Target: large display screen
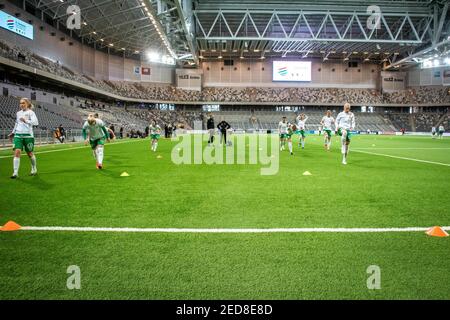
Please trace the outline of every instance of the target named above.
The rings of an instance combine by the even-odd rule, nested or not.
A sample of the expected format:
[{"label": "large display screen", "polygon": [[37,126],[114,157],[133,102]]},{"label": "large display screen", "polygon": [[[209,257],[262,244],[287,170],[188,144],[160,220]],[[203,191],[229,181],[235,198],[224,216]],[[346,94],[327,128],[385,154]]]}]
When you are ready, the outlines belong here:
[{"label": "large display screen", "polygon": [[311,61],[273,61],[273,81],[311,81]]},{"label": "large display screen", "polygon": [[18,19],[13,16],[6,13],[7,12],[0,11],[0,27],[20,35],[32,40],[33,40],[33,26]]}]

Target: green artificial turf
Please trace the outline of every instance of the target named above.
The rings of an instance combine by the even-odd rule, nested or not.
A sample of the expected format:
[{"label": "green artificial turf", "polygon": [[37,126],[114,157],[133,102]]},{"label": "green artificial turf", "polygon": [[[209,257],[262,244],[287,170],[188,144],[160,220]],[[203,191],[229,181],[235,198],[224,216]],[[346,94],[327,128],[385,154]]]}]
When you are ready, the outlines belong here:
[{"label": "green artificial turf", "polygon": [[[347,167],[342,165],[338,138],[333,138],[332,152],[324,152],[321,136],[312,135],[307,138],[306,149],[300,150],[294,140],[294,157],[286,151],[281,152],[279,170],[276,175],[261,176],[262,165],[175,165],[170,159],[177,142],[161,139],[157,153],[151,153],[148,140],[134,140],[107,144],[105,148],[105,170],[97,171],[90,148],[77,145],[40,147],[36,149],[39,174],[35,177],[27,176],[30,166],[27,158],[23,156],[19,180],[11,180],[12,163],[11,150],[0,151],[0,225],[11,219],[24,226],[134,227],[189,228],[406,227],[450,226],[450,139],[434,140],[428,137],[390,136],[353,136]],[[0,299],[86,299],[326,299],[450,299],[450,238],[431,238],[421,232],[399,233],[374,233],[222,234],[100,233],[29,231],[0,233]],[[68,265],[79,265],[82,275],[82,290],[67,290]],[[367,290],[368,265],[378,265],[381,269],[381,290]],[[442,163],[448,166],[385,157],[355,151],[361,151]],[[128,172],[130,177],[119,177],[122,172]],[[303,176],[307,170],[312,176]]]}]

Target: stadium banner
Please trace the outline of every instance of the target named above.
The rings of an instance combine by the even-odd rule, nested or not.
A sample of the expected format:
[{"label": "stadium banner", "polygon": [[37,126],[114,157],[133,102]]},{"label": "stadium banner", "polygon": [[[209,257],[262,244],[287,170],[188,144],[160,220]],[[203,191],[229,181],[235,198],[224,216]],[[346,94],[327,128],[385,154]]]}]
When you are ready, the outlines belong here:
[{"label": "stadium banner", "polygon": [[176,69],[177,88],[188,90],[201,91],[202,87],[202,75],[203,71],[200,69]]},{"label": "stadium banner", "polygon": [[382,73],[381,71],[381,77],[382,91],[385,92],[391,92],[401,90],[405,90],[406,86],[406,73],[404,72],[387,72],[383,71]]},{"label": "stadium banner", "polygon": [[443,85],[445,85],[450,86],[450,69],[447,69],[443,70],[443,76],[442,81]]},{"label": "stadium banner", "polygon": [[272,80],[275,81],[301,82],[310,82],[312,77],[311,72],[311,61],[273,61],[273,71]]},{"label": "stadium banner", "polygon": [[141,70],[141,74],[144,76],[150,76],[151,74],[151,68],[147,67],[142,67]]},{"label": "stadium banner", "polygon": [[33,30],[33,26],[2,11],[0,11],[0,27],[19,35],[20,35],[29,39],[33,40],[34,36]]}]

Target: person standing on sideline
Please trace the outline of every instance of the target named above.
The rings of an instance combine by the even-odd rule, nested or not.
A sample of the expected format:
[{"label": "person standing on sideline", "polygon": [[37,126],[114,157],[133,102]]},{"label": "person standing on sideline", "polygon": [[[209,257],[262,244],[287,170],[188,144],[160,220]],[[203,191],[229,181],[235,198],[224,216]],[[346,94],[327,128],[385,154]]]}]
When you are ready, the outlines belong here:
[{"label": "person standing on sideline", "polygon": [[212,146],[214,142],[214,133],[215,131],[214,118],[212,114],[209,114],[207,121],[207,128],[209,136],[208,143],[209,146]]},{"label": "person standing on sideline", "polygon": [[231,128],[230,124],[229,124],[222,118],[220,123],[217,126],[218,129],[221,134],[220,141],[221,145],[223,142],[226,146],[227,142],[227,130]]},{"label": "person standing on sideline", "polygon": [[61,143],[64,143],[66,138],[66,132],[61,123],[58,128],[59,129],[60,137],[59,139]]}]

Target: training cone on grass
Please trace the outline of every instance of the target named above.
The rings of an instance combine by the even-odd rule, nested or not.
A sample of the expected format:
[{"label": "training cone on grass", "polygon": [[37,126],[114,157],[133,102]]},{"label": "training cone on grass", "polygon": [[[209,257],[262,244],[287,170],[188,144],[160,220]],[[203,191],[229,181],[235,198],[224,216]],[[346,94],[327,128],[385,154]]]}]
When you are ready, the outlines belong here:
[{"label": "training cone on grass", "polygon": [[21,229],[21,226],[15,222],[13,221],[8,221],[5,225],[0,228],[0,231],[16,231]]},{"label": "training cone on grass", "polygon": [[160,155],[158,155],[157,158],[160,159],[163,157]]},{"label": "training cone on grass", "polygon": [[449,235],[445,230],[438,226],[435,226],[426,231],[426,234],[430,236],[441,237],[448,237]]},{"label": "training cone on grass", "polygon": [[124,177],[129,177],[129,174],[126,172],[124,172],[119,176]]},{"label": "training cone on grass", "polygon": [[311,176],[312,174],[308,171],[306,171],[302,174],[305,176]]}]

